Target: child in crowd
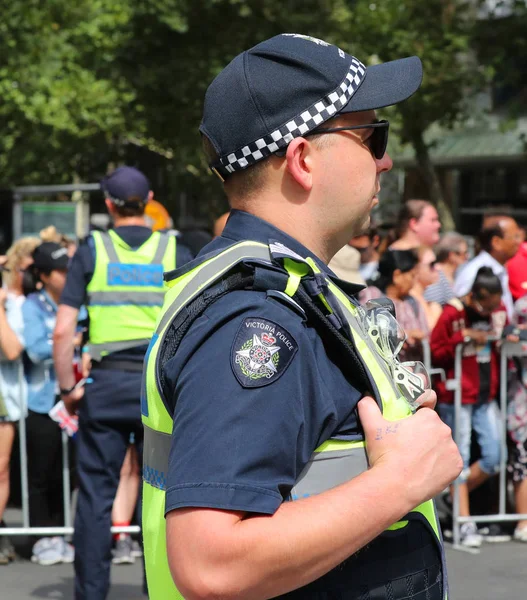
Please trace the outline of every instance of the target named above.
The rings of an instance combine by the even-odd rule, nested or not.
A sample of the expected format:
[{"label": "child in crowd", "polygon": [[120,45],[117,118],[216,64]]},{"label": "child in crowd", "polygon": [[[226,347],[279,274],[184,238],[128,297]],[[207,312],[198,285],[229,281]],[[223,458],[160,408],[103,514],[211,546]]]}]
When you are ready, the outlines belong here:
[{"label": "child in crowd", "polygon": [[[431,335],[432,362],[435,366],[444,368],[448,379],[454,379],[455,355],[457,345],[463,344],[462,365],[462,405],[459,427],[459,449],[464,461],[464,470],[459,477],[460,516],[470,516],[469,492],[478,487],[500,469],[499,409],[495,399],[499,388],[499,359],[497,343],[488,338],[500,338],[506,323],[506,310],[502,302],[502,287],[499,279],[489,267],[482,267],[478,272],[470,293],[462,299],[453,299],[446,305]],[[443,421],[451,427],[454,433],[454,396],[452,391],[447,390],[444,382],[439,381],[435,387],[438,397],[438,410]],[[466,523],[461,526],[461,544],[470,547],[479,547],[483,537],[478,533],[475,523]],[[470,453],[472,428],[476,433],[481,450],[481,459],[470,465]]]}]

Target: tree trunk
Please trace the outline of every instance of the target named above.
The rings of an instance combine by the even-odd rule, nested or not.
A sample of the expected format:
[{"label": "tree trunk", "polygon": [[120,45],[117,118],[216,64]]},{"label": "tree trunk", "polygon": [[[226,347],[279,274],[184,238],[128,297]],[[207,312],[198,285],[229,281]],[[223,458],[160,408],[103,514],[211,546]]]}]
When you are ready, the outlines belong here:
[{"label": "tree trunk", "polygon": [[434,166],[431,160],[428,148],[424,140],[422,131],[413,131],[411,138],[411,142],[414,148],[419,171],[425,181],[429,191],[429,199],[436,205],[442,225],[443,231],[455,230],[455,223],[453,218],[451,209],[446,202],[444,196],[440,181]]}]

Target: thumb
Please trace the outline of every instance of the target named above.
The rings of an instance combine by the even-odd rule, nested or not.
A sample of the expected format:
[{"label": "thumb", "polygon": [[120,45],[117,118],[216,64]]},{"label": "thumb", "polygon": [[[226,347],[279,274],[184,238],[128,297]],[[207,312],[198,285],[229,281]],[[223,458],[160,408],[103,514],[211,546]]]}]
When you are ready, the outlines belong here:
[{"label": "thumb", "polygon": [[366,396],[359,401],[358,406],[358,411],[360,420],[365,434],[368,438],[368,435],[374,433],[376,428],[382,427],[383,417],[378,405],[372,397]]}]

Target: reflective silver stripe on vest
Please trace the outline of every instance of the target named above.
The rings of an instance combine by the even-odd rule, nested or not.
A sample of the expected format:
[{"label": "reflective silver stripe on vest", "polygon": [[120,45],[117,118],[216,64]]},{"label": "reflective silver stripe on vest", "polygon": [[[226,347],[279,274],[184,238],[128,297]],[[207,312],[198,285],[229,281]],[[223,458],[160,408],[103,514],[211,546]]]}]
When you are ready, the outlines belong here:
[{"label": "reflective silver stripe on vest", "polygon": [[89,344],[89,353],[92,360],[99,361],[103,358],[103,353],[108,354],[110,353],[134,348],[147,345],[150,343],[150,339],[136,339],[125,341],[111,342],[99,344]]},{"label": "reflective silver stripe on vest", "polygon": [[268,246],[243,243],[244,245],[236,245],[231,247],[226,250],[216,258],[212,258],[209,263],[200,269],[194,277],[184,288],[170,306],[165,310],[157,328],[157,333],[161,333],[168,323],[173,320],[182,307],[196,295],[201,291],[202,286],[206,284],[210,279],[216,280],[220,278],[224,271],[245,259],[256,259],[271,263],[271,257]]},{"label": "reflective silver stripe on vest", "polygon": [[151,291],[147,292],[139,291],[103,291],[91,292],[87,294],[88,302],[91,307],[96,306],[127,305],[131,304],[139,306],[162,306],[164,301],[165,291],[155,292]]},{"label": "reflective silver stripe on vest", "polygon": [[368,464],[366,451],[364,447],[343,450],[329,450],[321,452],[315,452],[303,470],[291,491],[291,498],[295,500],[321,493],[349,481],[367,470]]},{"label": "reflective silver stripe on vest", "polygon": [[171,435],[166,433],[161,432],[144,425],[143,465],[143,478],[145,482],[154,487],[164,490],[166,489],[166,476],[168,472],[168,463],[171,441]]},{"label": "reflective silver stripe on vest", "polygon": [[[119,258],[112,239],[110,235],[106,232],[99,232],[99,234],[110,263],[119,263],[123,262]],[[151,264],[162,264],[171,236],[165,233],[159,233],[158,235],[159,239],[156,251],[150,263]]]},{"label": "reflective silver stripe on vest", "polygon": [[110,234],[103,232],[99,232],[100,237],[108,257],[109,263],[118,263],[120,262]]},{"label": "reflective silver stripe on vest", "polygon": [[150,264],[162,264],[169,243],[171,238],[170,234],[163,233],[159,233],[159,242],[157,248],[153,258]]}]

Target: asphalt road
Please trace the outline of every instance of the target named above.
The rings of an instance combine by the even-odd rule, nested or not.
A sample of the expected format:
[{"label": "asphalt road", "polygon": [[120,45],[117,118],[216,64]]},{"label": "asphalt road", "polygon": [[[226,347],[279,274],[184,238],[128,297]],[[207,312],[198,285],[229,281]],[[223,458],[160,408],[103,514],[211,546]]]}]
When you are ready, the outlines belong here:
[{"label": "asphalt road", "polygon": [[[498,544],[488,544],[482,547],[480,554],[476,555],[447,549],[447,559],[451,592],[448,600],[527,600],[527,544],[509,542]],[[0,566],[0,600],[29,600],[38,599],[73,600],[73,565],[60,565],[45,567],[33,564],[26,560],[21,559],[7,566]],[[142,567],[137,560],[134,565],[113,566],[111,575],[112,585],[108,600],[145,600],[146,596],[142,595]]]}]

